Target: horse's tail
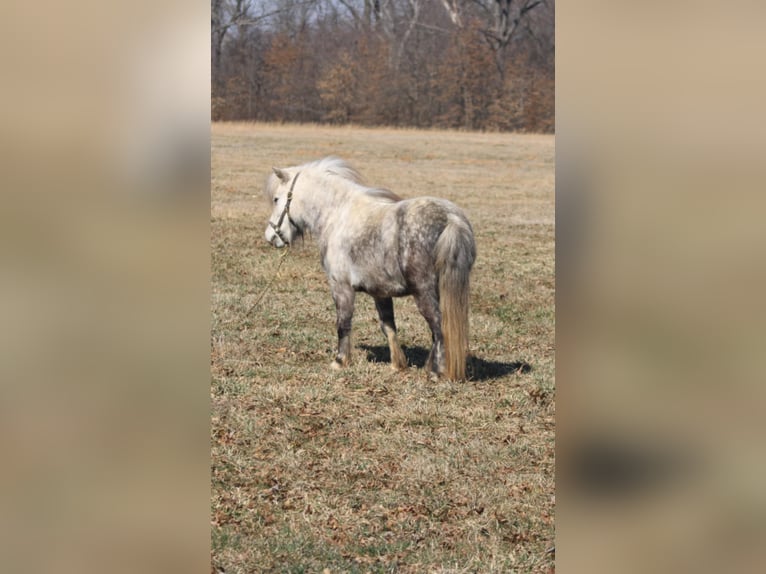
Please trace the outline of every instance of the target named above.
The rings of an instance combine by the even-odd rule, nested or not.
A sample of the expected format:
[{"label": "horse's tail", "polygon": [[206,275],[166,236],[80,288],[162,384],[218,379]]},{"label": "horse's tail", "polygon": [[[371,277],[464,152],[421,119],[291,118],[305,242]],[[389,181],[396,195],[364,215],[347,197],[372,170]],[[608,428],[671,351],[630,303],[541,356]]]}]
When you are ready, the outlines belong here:
[{"label": "horse's tail", "polygon": [[476,255],[476,249],[472,230],[468,221],[464,218],[452,213],[448,215],[448,223],[436,243],[436,267],[439,277],[440,310],[442,317],[442,332],[444,337],[446,376],[452,380],[461,380],[465,379],[469,329],[468,317],[469,313],[469,277]]}]

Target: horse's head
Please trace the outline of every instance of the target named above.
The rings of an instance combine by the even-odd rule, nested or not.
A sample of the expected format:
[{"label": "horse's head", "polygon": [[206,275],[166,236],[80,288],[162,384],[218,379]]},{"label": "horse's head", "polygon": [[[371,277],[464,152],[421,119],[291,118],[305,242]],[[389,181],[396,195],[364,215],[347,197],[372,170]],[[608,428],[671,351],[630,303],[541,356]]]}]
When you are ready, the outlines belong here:
[{"label": "horse's head", "polygon": [[285,170],[273,167],[273,172],[267,180],[265,191],[267,197],[272,204],[273,208],[265,233],[266,240],[274,246],[280,248],[290,244],[302,233],[290,214],[290,208],[293,197],[293,191],[300,172],[292,174]]}]

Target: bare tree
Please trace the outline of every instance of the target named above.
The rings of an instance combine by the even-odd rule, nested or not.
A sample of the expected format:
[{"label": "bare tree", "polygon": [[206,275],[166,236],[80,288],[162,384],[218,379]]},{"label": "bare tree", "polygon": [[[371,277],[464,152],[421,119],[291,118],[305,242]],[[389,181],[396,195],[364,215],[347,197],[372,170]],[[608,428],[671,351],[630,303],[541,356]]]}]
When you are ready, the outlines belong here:
[{"label": "bare tree", "polygon": [[214,86],[220,79],[220,69],[222,58],[222,51],[224,41],[231,28],[244,19],[249,17],[251,5],[249,0],[211,0],[211,14],[212,72]]},{"label": "bare tree", "polygon": [[381,16],[381,2],[386,0],[337,0],[350,14],[357,25],[365,27],[369,29],[375,24],[379,23]]},{"label": "bare tree", "polygon": [[489,25],[485,28],[484,33],[494,51],[499,52],[506,48],[530,12],[544,3],[544,0],[474,0],[484,11],[492,15],[488,20]]},{"label": "bare tree", "polygon": [[450,19],[457,28],[464,28],[467,24],[467,18],[476,17],[482,22],[481,31],[494,53],[496,65],[502,77],[505,71],[504,58],[507,47],[521,30],[533,33],[532,29],[529,25],[530,16],[536,8],[548,6],[552,7],[553,0],[440,0]]},{"label": "bare tree", "polygon": [[[212,48],[211,52],[213,81],[214,85],[220,78],[222,52],[225,39],[229,36],[232,30],[255,26],[272,17],[291,9],[287,2],[276,2],[272,4],[257,0],[211,0],[211,38]],[[316,3],[318,0],[303,0],[295,3],[296,7]]]},{"label": "bare tree", "polygon": [[391,61],[391,66],[395,69],[399,67],[407,44],[415,28],[419,22],[421,11],[427,0],[337,0],[348,12],[357,26],[365,33],[371,32],[386,40],[394,49],[390,51]]},{"label": "bare tree", "polygon": [[465,2],[461,2],[461,0],[440,0],[451,20],[454,25],[460,28],[463,28],[462,7]]},{"label": "bare tree", "polygon": [[553,130],[553,0],[211,0],[211,45],[214,117],[224,119],[355,122],[371,125],[449,126],[473,129]]}]

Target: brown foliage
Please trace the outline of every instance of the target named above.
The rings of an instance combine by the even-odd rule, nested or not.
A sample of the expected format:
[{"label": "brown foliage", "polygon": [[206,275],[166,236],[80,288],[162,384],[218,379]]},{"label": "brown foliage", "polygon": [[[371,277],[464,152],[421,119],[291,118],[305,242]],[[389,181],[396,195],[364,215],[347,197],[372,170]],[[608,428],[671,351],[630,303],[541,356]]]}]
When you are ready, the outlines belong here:
[{"label": "brown foliage", "polygon": [[494,100],[489,104],[487,128],[499,131],[519,131],[541,133],[552,133],[554,129],[554,80],[551,74],[540,72],[523,65],[511,65],[506,68],[505,78]]},{"label": "brown foliage", "polygon": [[[348,27],[342,20],[319,21],[298,31],[267,29],[239,36],[224,46],[221,65],[213,82],[212,114],[213,120],[248,120],[429,127],[498,131],[554,132],[554,86],[552,52],[542,57],[521,41],[502,52],[493,49],[480,20],[472,19],[444,34],[425,27],[416,28],[409,37],[407,46],[399,45],[397,37],[381,33],[375,26]],[[437,18],[438,12],[427,17]]]},{"label": "brown foliage", "polygon": [[440,67],[438,75],[434,78],[434,85],[440,97],[442,108],[441,114],[435,119],[440,127],[475,129],[486,129],[487,125],[487,113],[496,93],[495,80],[498,74],[490,48],[478,35],[478,25],[474,22],[454,35]]},{"label": "brown foliage", "polygon": [[393,95],[391,88],[393,78],[389,66],[389,51],[386,45],[374,38],[362,37],[356,44],[353,52],[346,50],[342,51],[336,60],[328,63],[320,75],[317,84],[319,95],[324,111],[321,120],[333,123],[356,123],[364,125],[384,125],[391,122],[388,113]]},{"label": "brown foliage", "polygon": [[292,39],[287,33],[274,36],[263,58],[263,71],[266,96],[261,101],[263,119],[282,121],[303,121],[302,112],[311,107],[307,101],[316,89],[316,84],[312,71],[312,63],[311,48],[301,36]]},{"label": "brown foliage", "polygon": [[358,82],[357,69],[358,62],[352,59],[348,53],[344,52],[336,63],[332,64],[321,76],[317,86],[319,90],[321,100],[326,109],[323,119],[332,123],[348,123],[352,118],[353,108],[357,99],[357,86]]}]

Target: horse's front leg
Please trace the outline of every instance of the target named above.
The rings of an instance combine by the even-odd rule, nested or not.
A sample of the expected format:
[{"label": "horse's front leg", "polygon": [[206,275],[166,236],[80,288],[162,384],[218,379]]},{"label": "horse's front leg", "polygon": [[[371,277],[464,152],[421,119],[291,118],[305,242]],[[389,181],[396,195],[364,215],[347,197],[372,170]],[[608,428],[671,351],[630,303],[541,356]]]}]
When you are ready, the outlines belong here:
[{"label": "horse's front leg", "polygon": [[336,369],[346,366],[349,362],[351,350],[351,338],[350,338],[354,308],[355,293],[352,287],[347,284],[332,282],[331,289],[336,308],[337,319],[336,323],[338,338],[338,352],[331,366]]}]

